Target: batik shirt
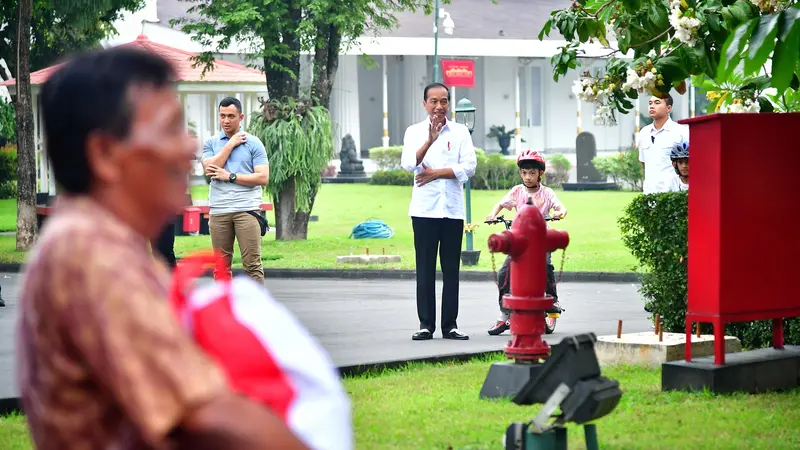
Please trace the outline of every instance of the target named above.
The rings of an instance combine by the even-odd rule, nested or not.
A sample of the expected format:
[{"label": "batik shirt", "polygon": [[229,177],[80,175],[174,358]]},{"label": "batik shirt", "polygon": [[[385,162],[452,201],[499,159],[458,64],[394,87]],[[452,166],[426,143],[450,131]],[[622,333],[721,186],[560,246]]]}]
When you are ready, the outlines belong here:
[{"label": "batik shirt", "polygon": [[169,275],[165,266],[151,257],[148,241],[99,205],[86,198],[62,198],[45,225],[26,267],[20,294],[17,358],[17,380],[33,440],[38,450],[105,449],[153,449],[172,448],[165,435],[178,425],[189,409],[202,405],[226,389],[224,376],[180,328],[167,302]]}]

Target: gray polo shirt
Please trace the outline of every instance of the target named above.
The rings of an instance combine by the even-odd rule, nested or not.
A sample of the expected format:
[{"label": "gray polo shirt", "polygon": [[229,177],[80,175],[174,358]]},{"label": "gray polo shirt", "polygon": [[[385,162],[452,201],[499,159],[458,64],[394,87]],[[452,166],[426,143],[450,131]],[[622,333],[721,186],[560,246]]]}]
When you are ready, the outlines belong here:
[{"label": "gray polo shirt", "polygon": [[[209,191],[209,214],[214,215],[255,210],[259,210],[262,202],[262,186],[245,186],[227,181],[211,180]],[[263,143],[255,136],[248,133],[246,141],[233,149],[224,166],[225,170],[238,175],[254,173],[254,166],[268,164],[268,159]],[[202,157],[203,159],[217,155],[230,140],[222,130],[218,135],[210,138],[205,142]]]}]

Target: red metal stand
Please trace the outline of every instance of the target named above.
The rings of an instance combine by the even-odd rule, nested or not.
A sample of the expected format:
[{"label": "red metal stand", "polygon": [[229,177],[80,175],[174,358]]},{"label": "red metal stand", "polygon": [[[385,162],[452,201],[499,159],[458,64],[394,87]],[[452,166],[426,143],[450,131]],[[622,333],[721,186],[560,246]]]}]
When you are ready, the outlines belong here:
[{"label": "red metal stand", "polygon": [[[725,323],[772,320],[773,348],[784,349],[782,319],[800,316],[800,284],[794,282],[796,275],[795,263],[800,250],[795,221],[761,214],[762,211],[777,214],[796,202],[796,167],[788,162],[796,160],[797,139],[785,130],[800,130],[800,113],[762,113],[758,114],[714,114],[680,121],[690,126],[691,166],[692,181],[688,199],[688,300],[686,320],[686,361],[691,361],[691,334],[693,323],[712,323],[714,328],[714,360],[716,365],[725,365]],[[761,183],[744,183],[734,174],[751,170],[754,150],[770,148],[770,159],[781,162],[771,166],[769,181]],[[759,205],[756,212],[751,211],[744,205]],[[765,224],[760,222],[762,217],[769,221]]]}]

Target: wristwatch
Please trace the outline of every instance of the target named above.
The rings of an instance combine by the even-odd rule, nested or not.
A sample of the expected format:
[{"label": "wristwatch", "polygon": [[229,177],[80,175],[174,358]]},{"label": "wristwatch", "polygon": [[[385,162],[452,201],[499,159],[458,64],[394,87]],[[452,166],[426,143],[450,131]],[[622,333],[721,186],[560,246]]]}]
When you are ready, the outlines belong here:
[{"label": "wristwatch", "polygon": [[235,173],[230,173],[229,177],[229,181],[233,183],[235,183],[237,176]]}]

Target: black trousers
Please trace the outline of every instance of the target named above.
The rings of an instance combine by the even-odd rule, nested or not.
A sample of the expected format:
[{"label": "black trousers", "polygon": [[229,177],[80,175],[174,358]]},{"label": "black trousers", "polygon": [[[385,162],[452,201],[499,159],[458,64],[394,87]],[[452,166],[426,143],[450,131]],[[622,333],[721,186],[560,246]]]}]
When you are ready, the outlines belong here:
[{"label": "black trousers", "polygon": [[[502,313],[509,314],[511,311],[503,307],[502,300],[504,295],[510,293],[510,266],[511,258],[509,254],[506,258],[497,274],[499,289],[498,302]],[[554,267],[551,262],[551,254],[548,252],[546,264],[547,273],[546,294],[553,297],[554,301],[558,301],[556,282],[554,271]]]},{"label": "black trousers", "polygon": [[435,288],[437,252],[440,261],[443,278],[441,325],[442,332],[446,333],[457,327],[457,321],[459,302],[459,280],[460,258],[463,235],[464,220],[441,218],[426,218],[412,217],[416,263],[417,310],[421,329],[426,329],[433,333],[436,329],[436,305]]},{"label": "black trousers", "polygon": [[176,259],[174,251],[175,231],[175,223],[177,219],[174,219],[167,223],[156,240],[152,242],[153,250],[164,258],[171,268],[176,268]]}]

